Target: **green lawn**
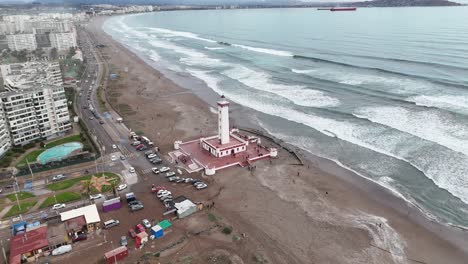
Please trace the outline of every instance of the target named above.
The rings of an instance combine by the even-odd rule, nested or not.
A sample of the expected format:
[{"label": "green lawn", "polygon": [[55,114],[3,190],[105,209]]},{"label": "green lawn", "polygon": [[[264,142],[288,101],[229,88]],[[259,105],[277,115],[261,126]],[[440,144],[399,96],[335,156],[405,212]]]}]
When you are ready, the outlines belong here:
[{"label": "green lawn", "polygon": [[26,202],[22,202],[20,203],[21,211],[18,206],[19,205],[14,205],[7,213],[3,218],[7,218],[12,216],[16,216],[20,214],[24,214],[26,212],[31,208],[38,202],[36,201],[30,201]]},{"label": "green lawn", "polygon": [[[35,197],[35,195],[28,192],[18,192],[17,195],[19,200],[27,199],[28,198]],[[16,196],[13,192],[12,194],[7,195],[7,198],[12,201],[16,201]]]},{"label": "green lawn", "polygon": [[[49,190],[56,191],[67,189],[84,180],[90,180],[93,175],[85,175],[87,176],[83,176],[71,179],[59,181],[54,183],[49,184],[46,186]],[[113,173],[105,172],[106,173],[100,173],[96,176],[100,177],[104,174],[107,178],[113,179],[117,179],[118,183],[120,182],[120,177],[117,175]],[[102,192],[106,192],[110,190],[110,186],[105,186],[102,188]]]},{"label": "green lawn", "polygon": [[47,149],[66,143],[71,142],[82,142],[80,135],[73,135],[68,137],[67,137],[56,140],[49,143],[43,148],[41,149],[35,150],[28,154],[19,161],[16,166],[19,168],[27,165],[26,160],[30,162],[34,162],[41,153]]},{"label": "green lawn", "polygon": [[78,200],[81,199],[81,195],[79,193],[73,192],[62,192],[64,193],[57,194],[55,197],[53,196],[48,197],[40,206],[39,208],[42,208],[49,207],[57,203],[65,203]]}]

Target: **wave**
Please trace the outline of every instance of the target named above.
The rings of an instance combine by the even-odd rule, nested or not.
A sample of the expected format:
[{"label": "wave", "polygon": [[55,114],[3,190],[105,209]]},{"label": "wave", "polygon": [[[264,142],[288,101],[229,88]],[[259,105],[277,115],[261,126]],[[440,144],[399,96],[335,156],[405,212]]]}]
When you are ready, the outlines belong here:
[{"label": "wave", "polygon": [[300,69],[291,69],[292,72],[300,74],[304,74],[311,73],[316,71],[316,69],[298,70]]},{"label": "wave", "polygon": [[232,46],[237,47],[251,51],[268,54],[277,56],[292,57],[293,57],[293,54],[291,52],[287,51],[271,49],[254,47],[244,45],[236,44],[232,44]]},{"label": "wave", "polygon": [[460,95],[448,95],[444,94],[436,95],[421,95],[409,97],[405,100],[413,102],[417,105],[421,106],[441,108],[442,109],[446,109],[450,111],[463,114],[468,115],[468,97]]},{"label": "wave", "polygon": [[293,58],[298,59],[306,60],[337,65],[354,68],[359,69],[363,69],[383,73],[400,76],[409,77],[415,79],[420,79],[434,83],[445,85],[452,86],[459,88],[468,89],[468,86],[463,84],[455,83],[449,80],[437,78],[431,78],[423,76],[405,73],[388,70],[380,68],[355,65],[347,63],[313,57],[298,55],[293,55]]},{"label": "wave", "polygon": [[454,120],[450,114],[443,114],[436,110],[412,111],[401,107],[385,106],[380,107],[367,107],[361,108],[355,111],[357,117],[366,119],[372,122],[381,124],[413,135],[420,138],[430,141],[466,155],[468,155],[468,126],[461,124]]},{"label": "wave", "polygon": [[153,32],[160,33],[164,34],[168,36],[172,36],[183,37],[198,40],[211,43],[216,43],[216,41],[214,40],[209,39],[201,37],[195,33],[180,31],[171,30],[163,28],[144,27],[142,28],[148,29]]},{"label": "wave", "polygon": [[309,107],[334,107],[339,105],[340,103],[338,99],[325,95],[323,92],[307,88],[305,86],[295,85],[289,85],[273,83],[271,79],[271,76],[264,72],[253,70],[243,66],[235,66],[232,68],[221,73],[224,75],[239,82],[240,82],[249,87],[254,89],[272,93],[279,95],[290,100],[297,105]]},{"label": "wave", "polygon": [[203,48],[210,50],[222,50],[226,48],[220,47],[206,47],[206,46]]}]

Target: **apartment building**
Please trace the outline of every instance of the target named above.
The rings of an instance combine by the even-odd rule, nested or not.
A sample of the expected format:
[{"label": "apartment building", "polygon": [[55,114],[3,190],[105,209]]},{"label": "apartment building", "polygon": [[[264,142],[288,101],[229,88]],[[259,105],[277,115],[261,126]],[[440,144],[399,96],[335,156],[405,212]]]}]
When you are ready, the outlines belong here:
[{"label": "apartment building", "polygon": [[63,83],[60,66],[58,62],[30,62],[0,65],[1,74],[4,81],[4,88],[9,91],[32,88],[46,85],[61,86]]},{"label": "apartment building", "polygon": [[[3,109],[4,108],[0,107],[0,157],[2,157],[5,153],[11,146],[11,141],[9,132],[6,120]],[[0,104],[1,106],[1,101]]]},{"label": "apartment building", "polygon": [[71,125],[64,88],[60,86],[46,86],[48,87],[35,88],[24,90],[0,93],[1,104],[3,111],[6,123],[8,127],[12,145],[25,145],[37,139],[49,139],[64,134],[67,130],[71,129]]},{"label": "apartment building", "polygon": [[68,50],[72,47],[76,47],[77,45],[76,35],[75,32],[62,32],[60,33],[51,33],[49,34],[51,46],[55,48],[59,51],[63,51]]},{"label": "apartment building", "polygon": [[37,45],[35,35],[33,34],[14,34],[12,35],[8,35],[6,36],[9,49],[18,51],[23,50],[33,51],[37,49]]}]

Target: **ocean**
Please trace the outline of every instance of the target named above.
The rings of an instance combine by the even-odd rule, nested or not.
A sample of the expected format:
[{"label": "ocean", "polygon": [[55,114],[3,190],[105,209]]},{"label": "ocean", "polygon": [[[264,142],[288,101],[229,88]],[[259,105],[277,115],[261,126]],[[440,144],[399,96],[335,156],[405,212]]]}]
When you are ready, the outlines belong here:
[{"label": "ocean", "polygon": [[313,9],[263,9],[160,12],[113,17],[104,22],[104,31],[146,60],[175,74],[187,75],[203,81],[207,88],[243,106],[256,110],[255,121],[273,135],[312,154],[329,159],[386,188],[408,202],[420,208],[428,217],[447,224],[468,227],[468,30],[468,7],[361,8],[354,12],[332,12]]}]

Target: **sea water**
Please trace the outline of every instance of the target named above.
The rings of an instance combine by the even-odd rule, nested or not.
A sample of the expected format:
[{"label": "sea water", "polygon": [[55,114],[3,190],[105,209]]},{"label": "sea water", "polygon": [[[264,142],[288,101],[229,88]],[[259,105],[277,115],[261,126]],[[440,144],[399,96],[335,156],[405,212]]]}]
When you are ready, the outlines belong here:
[{"label": "sea water", "polygon": [[181,74],[189,74],[205,83],[207,87],[237,103],[257,111],[258,123],[271,134],[310,153],[333,160],[339,164],[391,190],[404,199],[418,206],[428,215],[442,222],[468,227],[468,30],[468,7],[436,7],[431,8],[362,8],[354,12],[332,12],[313,9],[264,9],[161,12],[114,17],[106,21],[103,29],[116,39],[147,59]]}]

